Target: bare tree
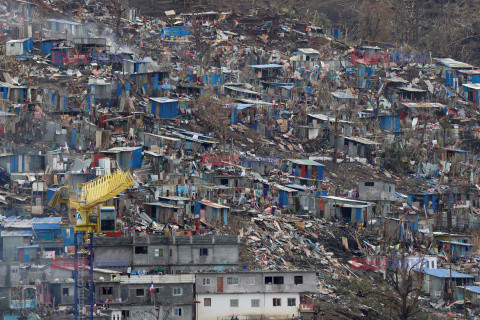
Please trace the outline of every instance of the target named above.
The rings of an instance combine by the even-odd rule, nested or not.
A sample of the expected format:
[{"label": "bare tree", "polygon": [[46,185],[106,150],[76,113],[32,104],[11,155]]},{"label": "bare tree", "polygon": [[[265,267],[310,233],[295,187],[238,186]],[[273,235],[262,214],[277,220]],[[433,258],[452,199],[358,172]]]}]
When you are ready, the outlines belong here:
[{"label": "bare tree", "polygon": [[396,319],[404,320],[413,319],[422,311],[419,305],[419,299],[422,292],[423,284],[425,276],[424,270],[426,266],[426,260],[424,255],[420,254],[410,257],[408,251],[404,246],[399,248],[393,244],[394,242],[383,242],[383,258],[385,277],[388,285],[385,287],[379,287],[376,289],[371,289],[366,294],[375,296],[386,305],[389,306],[392,316]]}]

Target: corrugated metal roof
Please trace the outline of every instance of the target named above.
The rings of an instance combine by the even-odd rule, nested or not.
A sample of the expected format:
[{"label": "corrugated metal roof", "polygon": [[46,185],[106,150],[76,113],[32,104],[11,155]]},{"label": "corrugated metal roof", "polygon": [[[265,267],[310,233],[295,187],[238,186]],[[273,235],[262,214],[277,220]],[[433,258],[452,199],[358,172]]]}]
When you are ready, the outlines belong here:
[{"label": "corrugated metal roof", "polygon": [[247,104],[235,103],[231,103],[233,104],[228,104],[223,107],[226,108],[237,108],[238,110],[242,110],[248,108],[253,107],[256,105],[254,104]]},{"label": "corrugated metal roof", "polygon": [[174,141],[180,141],[181,139],[169,136],[160,135],[149,133],[144,133],[147,135],[152,136],[158,138]]},{"label": "corrugated metal roof", "polygon": [[200,203],[214,208],[226,209],[230,209],[230,207],[226,206],[216,203],[213,202],[208,200],[202,200],[198,202]]},{"label": "corrugated metal roof", "polygon": [[153,203],[145,203],[145,205],[155,206],[159,207],[168,208],[174,209],[179,207],[177,207],[167,203],[161,202],[155,202]]},{"label": "corrugated metal roof", "polygon": [[300,185],[292,184],[288,185],[285,186],[287,187],[300,190],[305,191],[311,191],[315,189],[313,188],[312,188]]},{"label": "corrugated metal roof", "polygon": [[474,74],[480,74],[480,70],[460,70],[457,72],[461,73],[473,75]]},{"label": "corrugated metal roof", "polygon": [[142,147],[114,147],[102,152],[111,153],[116,153],[132,151],[136,150]]},{"label": "corrugated metal roof", "polygon": [[[335,118],[334,117],[330,117],[326,115],[317,113],[319,114],[308,114],[308,116],[322,121],[326,121],[335,122]],[[351,121],[341,119],[337,119],[337,122],[342,123],[354,123]]]},{"label": "corrugated metal roof", "polygon": [[468,84],[464,84],[462,85],[468,88],[476,90],[480,90],[480,83],[466,83]]},{"label": "corrugated metal roof", "polygon": [[33,245],[31,245],[21,246],[15,247],[18,249],[24,249],[33,248],[37,248],[40,246],[37,244]]},{"label": "corrugated metal roof", "polygon": [[178,102],[179,100],[172,99],[165,97],[156,97],[152,98],[153,97],[149,98],[150,100],[160,103],[167,103]]},{"label": "corrugated metal roof", "polygon": [[49,19],[48,21],[52,22],[61,23],[76,25],[82,25],[79,23],[70,21],[63,19]]},{"label": "corrugated metal roof", "polygon": [[333,196],[320,196],[320,198],[328,200],[344,202],[356,203],[362,205],[372,205],[368,202],[366,202],[352,199],[348,198],[339,197]]},{"label": "corrugated metal roof", "polygon": [[276,184],[275,182],[274,186],[278,189],[283,191],[292,193],[293,192],[298,192],[298,190],[286,187],[279,184]]},{"label": "corrugated metal roof", "polygon": [[399,90],[410,92],[426,92],[426,90],[421,89],[417,88],[401,87],[397,87],[398,91]]},{"label": "corrugated metal roof", "polygon": [[477,293],[475,294],[480,294],[480,287],[476,286],[466,286],[466,290],[470,292]]},{"label": "corrugated metal roof", "polygon": [[440,63],[450,68],[456,69],[471,68],[475,68],[472,65],[449,58],[437,58],[436,60]]},{"label": "corrugated metal roof", "polygon": [[455,245],[465,246],[472,247],[473,245],[474,244],[460,242],[456,241],[450,241],[440,240],[439,242],[452,244]]},{"label": "corrugated metal roof", "polygon": [[283,65],[275,64],[263,64],[261,65],[249,65],[249,67],[259,69],[278,68],[282,68],[284,67]]},{"label": "corrugated metal roof", "polygon": [[[450,270],[448,269],[443,269],[439,268],[441,269],[425,269],[425,273],[428,275],[440,278],[450,278]],[[474,278],[473,276],[465,274],[460,273],[452,270],[451,273],[452,278]]]},{"label": "corrugated metal roof", "polygon": [[352,94],[338,91],[330,93],[335,97],[339,99],[355,99],[357,98],[353,95]]},{"label": "corrugated metal roof", "polygon": [[230,86],[226,86],[224,87],[230,90],[244,93],[249,94],[261,95],[261,93],[255,91],[240,87]]},{"label": "corrugated metal roof", "polygon": [[349,136],[341,135],[339,135],[345,139],[357,142],[362,144],[369,145],[380,145],[380,143],[364,138],[358,137]]},{"label": "corrugated metal roof", "polygon": [[431,102],[424,102],[418,103],[408,102],[404,102],[403,105],[410,108],[444,108],[446,107],[444,104]]},{"label": "corrugated metal roof", "polygon": [[299,48],[298,51],[299,52],[305,53],[306,54],[319,54],[319,51],[312,48]]},{"label": "corrugated metal roof", "polygon": [[304,165],[321,166],[323,167],[324,165],[315,161],[307,159],[289,159],[287,160],[295,164]]}]

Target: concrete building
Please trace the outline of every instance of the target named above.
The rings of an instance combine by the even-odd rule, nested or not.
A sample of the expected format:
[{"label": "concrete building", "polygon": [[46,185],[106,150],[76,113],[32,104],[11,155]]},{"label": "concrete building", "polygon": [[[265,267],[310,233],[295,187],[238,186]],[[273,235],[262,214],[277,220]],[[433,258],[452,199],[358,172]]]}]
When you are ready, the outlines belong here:
[{"label": "concrete building", "polygon": [[[141,319],[150,320],[161,319],[194,320],[194,293],[195,275],[191,274],[183,275],[133,275],[127,276],[115,275],[110,279],[100,279],[96,281],[95,290],[95,300],[98,305],[109,308],[115,307],[121,309],[122,319]],[[153,282],[154,295],[150,292],[150,287]]]},{"label": "concrete building", "polygon": [[176,273],[192,271],[202,271],[232,269],[237,269],[239,260],[238,253],[239,240],[238,236],[145,236],[141,237],[94,238],[95,267],[104,268],[120,271],[125,271],[131,266],[132,273],[147,271],[156,267],[162,267],[166,273]]},{"label": "concrete building", "polygon": [[395,201],[395,184],[387,181],[377,180],[370,180],[368,181],[363,181],[359,182],[358,187],[358,196],[360,200],[367,201]]},{"label": "concrete building", "polygon": [[197,320],[228,319],[234,315],[242,319],[288,319],[293,315],[298,316],[302,294],[316,291],[316,272],[304,271],[296,272],[243,272],[221,273],[201,273],[196,275],[196,308]]},{"label": "concrete building", "polygon": [[366,181],[360,181],[358,184],[358,199],[363,201],[376,202],[376,213],[386,216],[391,213],[391,204],[395,199],[395,184],[387,181],[379,180],[370,180]]}]

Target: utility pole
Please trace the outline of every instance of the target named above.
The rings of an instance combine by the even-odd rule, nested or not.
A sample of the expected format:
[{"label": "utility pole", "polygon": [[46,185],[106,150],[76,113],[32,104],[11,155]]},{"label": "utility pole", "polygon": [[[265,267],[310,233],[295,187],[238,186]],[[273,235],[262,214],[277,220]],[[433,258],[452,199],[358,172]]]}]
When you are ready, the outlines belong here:
[{"label": "utility pole", "polygon": [[335,108],[334,115],[335,119],[334,126],[334,150],[333,161],[335,165],[337,163],[338,147],[338,123],[337,112]]},{"label": "utility pole", "polygon": [[453,290],[452,271],[452,253],[451,238],[451,234],[449,234],[449,255],[448,259],[449,263],[449,275],[450,275],[449,279],[449,283],[447,291],[448,296],[448,300],[449,302],[453,302]]}]

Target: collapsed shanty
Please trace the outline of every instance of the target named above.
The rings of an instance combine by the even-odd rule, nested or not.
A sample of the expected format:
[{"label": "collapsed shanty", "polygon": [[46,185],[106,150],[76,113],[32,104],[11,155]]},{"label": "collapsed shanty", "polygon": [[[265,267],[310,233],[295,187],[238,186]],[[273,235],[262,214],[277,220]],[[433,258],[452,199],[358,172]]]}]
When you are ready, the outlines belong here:
[{"label": "collapsed shanty", "polygon": [[[199,319],[289,319],[300,316],[310,319],[350,319],[359,314],[389,320],[392,316],[378,311],[356,286],[364,280],[374,290],[387,286],[389,270],[406,269],[421,276],[422,310],[452,316],[466,304],[470,314],[479,314],[478,258],[479,200],[480,192],[478,171],[480,68],[453,59],[383,47],[352,46],[344,42],[342,28],[317,26],[304,22],[289,20],[272,30],[271,24],[229,12],[167,11],[159,18],[143,16],[134,8],[124,8],[116,17],[102,4],[77,3],[62,7],[42,1],[7,0],[0,4],[0,15],[4,28],[0,82],[0,225],[0,313],[3,319],[79,319]],[[401,265],[392,256],[402,256]]]}]

